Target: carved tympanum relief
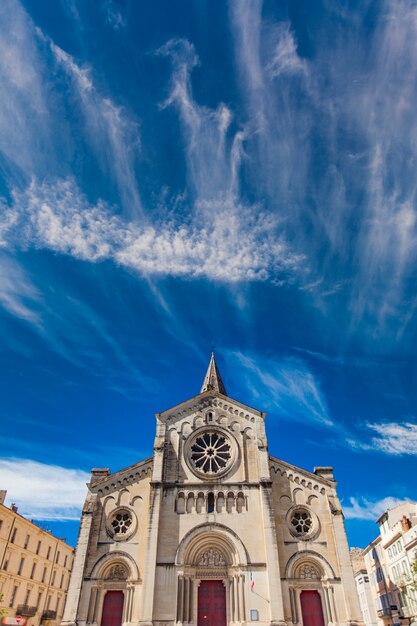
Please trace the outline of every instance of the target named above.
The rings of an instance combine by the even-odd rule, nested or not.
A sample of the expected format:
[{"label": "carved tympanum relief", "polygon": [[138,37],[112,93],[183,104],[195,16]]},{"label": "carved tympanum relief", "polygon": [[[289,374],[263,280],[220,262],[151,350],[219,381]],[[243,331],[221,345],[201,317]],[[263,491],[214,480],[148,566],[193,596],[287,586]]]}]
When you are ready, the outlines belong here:
[{"label": "carved tympanum relief", "polygon": [[224,555],[216,549],[209,549],[202,554],[198,560],[198,566],[206,566],[211,567],[216,566],[218,567],[227,565]]}]

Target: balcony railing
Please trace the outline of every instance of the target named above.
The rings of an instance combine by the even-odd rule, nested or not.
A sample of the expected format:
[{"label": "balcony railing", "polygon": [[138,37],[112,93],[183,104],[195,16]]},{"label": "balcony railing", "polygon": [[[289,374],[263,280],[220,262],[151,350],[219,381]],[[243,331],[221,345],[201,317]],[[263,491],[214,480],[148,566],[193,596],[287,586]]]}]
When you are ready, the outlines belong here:
[{"label": "balcony railing", "polygon": [[26,616],[32,616],[36,615],[37,610],[37,606],[30,606],[26,604],[22,604],[17,606],[16,613],[17,615]]},{"label": "balcony railing", "polygon": [[377,611],[378,617],[390,617],[391,615],[391,610],[388,608],[383,608],[378,610]]},{"label": "balcony railing", "polygon": [[56,615],[57,615],[56,611],[52,610],[45,610],[43,614],[42,615],[42,619],[47,620],[52,620],[56,619]]}]

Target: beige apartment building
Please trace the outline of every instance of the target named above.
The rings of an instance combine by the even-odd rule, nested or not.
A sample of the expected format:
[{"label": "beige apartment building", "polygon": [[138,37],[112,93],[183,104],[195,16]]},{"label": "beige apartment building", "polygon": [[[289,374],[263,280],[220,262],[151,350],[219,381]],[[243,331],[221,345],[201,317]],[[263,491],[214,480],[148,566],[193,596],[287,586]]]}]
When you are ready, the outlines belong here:
[{"label": "beige apartment building", "polygon": [[82,516],[79,538],[63,621],[64,626],[186,626],[241,626],[255,622],[262,626],[352,626],[362,622],[341,509],[332,467],[316,467],[312,473],[274,457],[268,451],[264,413],[228,396],[212,355],[200,393],[176,406],[157,414],[153,456],[112,474],[108,469],[93,469]]},{"label": "beige apartment building", "polygon": [[378,626],[407,626],[417,621],[417,579],[413,572],[412,566],[417,560],[417,506],[415,502],[406,501],[384,512],[377,521],[380,528],[380,534],[363,552],[372,590],[372,594],[378,617]]},{"label": "beige apartment building", "polygon": [[363,620],[365,626],[377,626],[378,622],[378,618],[372,593],[372,588],[370,583],[369,576],[365,563],[363,552],[362,548],[351,548],[350,553],[351,559],[356,586]]},{"label": "beige apartment building", "polygon": [[42,624],[46,626],[56,626],[61,623],[75,550],[64,541],[55,537],[19,514],[16,506],[6,507],[4,503],[6,492],[1,490],[0,495],[0,592],[3,596],[1,604],[7,610],[7,614],[1,622],[7,626],[38,626]]}]

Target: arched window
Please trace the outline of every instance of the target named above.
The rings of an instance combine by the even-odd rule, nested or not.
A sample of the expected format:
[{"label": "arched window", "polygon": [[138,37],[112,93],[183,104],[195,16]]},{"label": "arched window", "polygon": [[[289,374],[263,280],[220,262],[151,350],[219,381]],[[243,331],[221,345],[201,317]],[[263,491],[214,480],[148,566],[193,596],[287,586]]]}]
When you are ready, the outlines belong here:
[{"label": "arched window", "polygon": [[208,495],[207,502],[207,512],[210,513],[214,512],[215,504],[214,494],[210,492]]}]

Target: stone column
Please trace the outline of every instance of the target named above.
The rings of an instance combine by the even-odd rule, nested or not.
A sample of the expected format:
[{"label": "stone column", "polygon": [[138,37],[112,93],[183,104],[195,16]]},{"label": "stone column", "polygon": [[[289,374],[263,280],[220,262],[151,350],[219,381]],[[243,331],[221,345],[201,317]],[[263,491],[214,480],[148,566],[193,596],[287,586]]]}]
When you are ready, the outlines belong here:
[{"label": "stone column", "polygon": [[154,443],[154,461],[153,466],[152,481],[150,485],[150,504],[148,520],[147,539],[147,548],[144,566],[144,571],[146,575],[143,580],[142,601],[139,624],[142,626],[152,626],[153,614],[153,607],[155,587],[156,565],[160,511],[162,498],[163,482],[165,439],[166,427],[157,418],[157,424],[156,435]]},{"label": "stone column", "polygon": [[183,614],[183,586],[184,580],[182,575],[179,575],[177,581],[177,602],[176,621],[178,622],[182,622]]},{"label": "stone column", "polygon": [[240,575],[238,579],[239,589],[239,611],[240,621],[245,621],[245,611],[244,590],[244,575]]},{"label": "stone column", "polygon": [[263,521],[263,526],[267,567],[270,607],[270,614],[271,626],[286,626],[284,615],[284,611],[280,570],[278,556],[278,548],[273,505],[272,502],[272,482],[264,479],[260,483],[260,493]]},{"label": "stone column", "polygon": [[[349,552],[343,514],[341,506],[335,491],[334,494],[328,497],[330,510],[332,515],[335,549],[338,557],[339,570],[341,581],[341,590],[343,597],[343,606],[338,601],[339,617],[342,621],[363,623],[356,586],[353,573]],[[335,621],[338,621],[335,615]]]},{"label": "stone column", "polygon": [[230,622],[236,621],[234,619],[234,579],[232,576],[229,580],[229,610]]},{"label": "stone column", "polygon": [[234,621],[237,622],[239,621],[239,590],[238,585],[239,583],[237,575],[234,578],[234,586],[233,584],[234,590]]},{"label": "stone column", "polygon": [[97,594],[97,586],[96,588],[95,586],[91,588],[90,595],[90,599],[87,616],[87,623],[91,623],[94,622],[95,610]]},{"label": "stone column", "polygon": [[97,501],[97,495],[89,491],[84,505],[81,520],[80,528],[73,566],[68,591],[63,618],[61,622],[62,626],[75,626],[77,623],[77,615],[83,581],[88,549],[90,541]]},{"label": "stone column", "polygon": [[329,622],[333,622],[334,621],[332,612],[329,599],[329,590],[327,586],[323,588],[324,594],[324,598],[326,610],[328,616],[328,620]]}]

